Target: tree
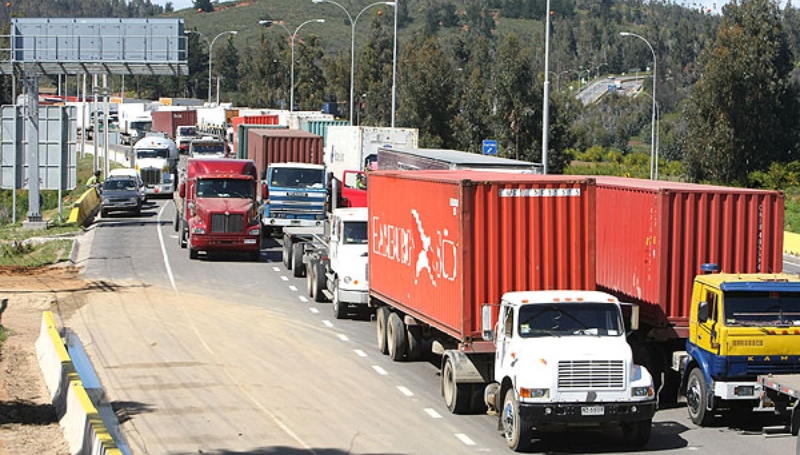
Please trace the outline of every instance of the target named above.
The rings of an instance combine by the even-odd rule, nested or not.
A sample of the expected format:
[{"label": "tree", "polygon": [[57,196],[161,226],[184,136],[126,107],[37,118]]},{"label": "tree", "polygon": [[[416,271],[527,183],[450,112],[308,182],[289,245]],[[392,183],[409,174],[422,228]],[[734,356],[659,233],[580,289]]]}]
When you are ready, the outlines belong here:
[{"label": "tree", "polygon": [[356,65],[356,96],[361,98],[364,105],[360,123],[375,126],[385,126],[391,124],[391,104],[393,49],[393,18],[386,18],[376,14],[371,23],[370,38],[366,46],[358,57]]},{"label": "tree", "polygon": [[191,97],[205,99],[207,93],[208,73],[208,61],[207,44],[199,34],[195,33],[189,33],[187,37],[188,51],[187,65],[189,70],[189,74],[185,81],[186,87],[189,92]]},{"label": "tree", "polygon": [[213,12],[214,8],[213,4],[211,0],[194,0],[194,6],[198,11],[205,12]]},{"label": "tree", "polygon": [[240,66],[240,72],[242,76],[239,91],[243,94],[243,98],[237,104],[259,107],[270,107],[288,109],[290,76],[289,59],[285,58],[288,46],[284,38],[275,42],[268,40],[262,32],[258,46],[252,49],[248,49],[244,52]]},{"label": "tree", "polygon": [[[241,77],[241,72],[239,71],[240,57],[237,48],[234,43],[231,35],[229,35],[224,46],[216,53],[214,65],[215,70],[214,75],[221,78],[220,90],[224,93],[237,92]],[[220,101],[223,99],[220,93]]]},{"label": "tree", "polygon": [[298,38],[295,44],[295,79],[294,100],[295,110],[321,110],[324,99],[326,83],[323,71],[321,67],[324,51],[321,45],[321,38],[317,35],[311,34],[304,40]]},{"label": "tree", "polygon": [[798,124],[798,89],[789,76],[793,66],[793,59],[777,3],[769,0],[743,0],[741,4],[731,3],[724,8],[725,17],[719,29],[713,46],[705,51],[701,58],[705,63],[701,77],[694,87],[685,111],[689,130],[685,156],[689,177],[695,181],[710,180],[726,184],[745,184],[749,173],[758,170],[766,170],[773,161],[788,162],[796,151]]},{"label": "tree", "polygon": [[453,146],[453,131],[451,121],[456,115],[457,109],[455,102],[457,92],[453,66],[440,47],[435,35],[419,36],[412,42],[405,46],[401,55],[403,70],[400,74],[398,84],[404,101],[402,109],[398,114],[404,124],[417,126],[420,131],[420,142],[423,146],[437,148]]}]

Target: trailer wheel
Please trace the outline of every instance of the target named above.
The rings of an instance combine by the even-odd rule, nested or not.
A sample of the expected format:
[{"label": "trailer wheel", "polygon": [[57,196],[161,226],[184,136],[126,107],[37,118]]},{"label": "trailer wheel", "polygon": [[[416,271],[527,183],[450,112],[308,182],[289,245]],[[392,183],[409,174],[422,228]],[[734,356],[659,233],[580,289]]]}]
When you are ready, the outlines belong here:
[{"label": "trailer wheel", "polygon": [[447,357],[442,369],[441,380],[441,391],[446,405],[449,411],[454,414],[466,414],[470,412],[471,389],[470,384],[458,384],[455,379],[455,370],[450,357]]},{"label": "trailer wheel", "polygon": [[333,311],[335,319],[342,319],[346,318],[347,314],[348,304],[340,301],[339,296],[339,282],[338,277],[335,279],[334,286],[332,304]]},{"label": "trailer wheel", "polygon": [[302,243],[297,243],[292,246],[292,269],[294,277],[301,277],[305,276],[306,270],[305,264],[303,262],[304,248]]},{"label": "trailer wheel", "polygon": [[688,381],[686,393],[687,403],[687,408],[692,422],[699,426],[708,426],[714,419],[713,413],[706,408],[708,408],[707,387],[705,378],[701,370],[695,367],[690,373]]},{"label": "trailer wheel", "polygon": [[284,265],[287,270],[292,270],[292,264],[291,257],[292,247],[293,243],[288,235],[284,235],[283,240],[282,248],[283,252],[283,256],[282,257]]},{"label": "trailer wheel", "polygon": [[413,361],[420,360],[422,356],[422,328],[417,325],[408,325],[406,335],[408,346],[408,360]]},{"label": "trailer wheel", "polygon": [[327,299],[323,291],[326,287],[327,278],[325,274],[325,268],[323,263],[317,262],[313,264],[311,269],[313,272],[313,280],[312,284],[314,292],[314,302],[323,302]]},{"label": "trailer wheel", "polygon": [[520,407],[513,388],[509,388],[506,393],[503,407],[501,415],[501,421],[503,429],[503,433],[509,448],[516,452],[521,451],[527,451],[531,448],[533,435],[532,424],[524,419],[520,412]]},{"label": "trailer wheel", "polygon": [[399,315],[395,312],[392,312],[389,316],[387,326],[387,343],[388,353],[392,360],[397,361],[403,360],[406,357],[407,347],[405,336],[405,326]]},{"label": "trailer wheel", "polygon": [[383,354],[388,354],[388,347],[386,329],[390,311],[385,306],[381,306],[376,309],[376,328],[377,334],[378,350]]},{"label": "trailer wheel", "polygon": [[652,426],[652,421],[649,419],[644,421],[628,422],[624,422],[622,425],[622,432],[625,443],[635,447],[642,447],[647,444],[650,438]]}]

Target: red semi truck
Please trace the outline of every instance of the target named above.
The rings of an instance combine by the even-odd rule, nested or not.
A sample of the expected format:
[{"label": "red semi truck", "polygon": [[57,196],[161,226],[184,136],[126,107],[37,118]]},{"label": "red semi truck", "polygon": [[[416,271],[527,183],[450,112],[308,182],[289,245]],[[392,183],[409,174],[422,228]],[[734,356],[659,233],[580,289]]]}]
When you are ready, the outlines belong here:
[{"label": "red semi truck", "polygon": [[257,186],[257,174],[255,164],[250,160],[228,159],[198,159],[192,158],[187,160],[187,170],[180,183],[175,197],[176,213],[174,228],[179,234],[180,247],[189,249],[191,259],[196,259],[200,250],[208,253],[220,251],[247,253],[253,261],[260,258],[260,222],[256,204]]},{"label": "red semi truck", "polygon": [[368,195],[369,227],[369,303],[376,308],[378,349],[395,360],[419,360],[424,345],[441,355],[441,390],[447,408],[456,414],[487,410],[498,416],[502,433],[511,450],[529,449],[534,427],[539,431],[556,431],[573,427],[621,427],[624,439],[631,445],[642,446],[649,439],[655,406],[652,379],[646,369],[635,364],[626,337],[625,317],[636,327],[636,309],[623,310],[624,305],[607,293],[595,292],[595,186],[592,178],[450,170],[405,172],[379,171],[370,174]]}]

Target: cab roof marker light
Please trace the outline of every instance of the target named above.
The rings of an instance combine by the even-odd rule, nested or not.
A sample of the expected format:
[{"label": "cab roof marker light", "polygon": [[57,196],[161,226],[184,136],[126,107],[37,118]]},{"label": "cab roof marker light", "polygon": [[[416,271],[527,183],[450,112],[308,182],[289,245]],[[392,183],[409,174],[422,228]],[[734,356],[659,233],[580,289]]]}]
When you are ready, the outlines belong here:
[{"label": "cab roof marker light", "polygon": [[703,263],[701,266],[701,271],[702,271],[706,274],[716,273],[720,271],[718,264],[714,263]]}]

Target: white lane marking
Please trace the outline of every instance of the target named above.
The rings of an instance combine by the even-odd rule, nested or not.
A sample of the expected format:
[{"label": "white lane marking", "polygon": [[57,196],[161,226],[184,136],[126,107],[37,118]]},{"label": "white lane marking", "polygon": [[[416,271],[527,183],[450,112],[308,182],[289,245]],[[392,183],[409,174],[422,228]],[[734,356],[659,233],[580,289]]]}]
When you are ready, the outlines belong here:
[{"label": "white lane marking", "polygon": [[276,266],[277,267],[273,267],[273,271],[278,272],[280,272],[280,268]]},{"label": "white lane marking", "polygon": [[289,281],[289,278],[286,276],[282,276],[284,275],[280,276],[281,280],[285,281]]},{"label": "white lane marking", "polygon": [[329,328],[331,328],[333,327],[333,323],[331,321],[327,320],[323,320],[322,323],[324,325]]},{"label": "white lane marking", "polygon": [[291,290],[294,292],[298,292],[296,291],[298,290],[296,286],[290,285],[289,288]]},{"label": "white lane marking", "polygon": [[388,376],[388,372],[381,367],[376,365],[373,365],[372,367],[378,374],[386,376],[387,374]]},{"label": "white lane marking", "polygon": [[319,313],[319,310],[318,309],[314,307],[310,307],[309,309],[312,313],[317,314]]},{"label": "white lane marking", "polygon": [[342,341],[349,341],[349,338],[344,334],[337,334],[337,337]]},{"label": "white lane marking", "polygon": [[158,218],[158,223],[156,224],[156,228],[158,233],[161,251],[167,274],[172,288],[175,294],[179,294],[171,268],[168,257],[165,245],[160,221],[164,210],[168,204],[164,204],[159,211]]},{"label": "white lane marking", "polygon": [[475,445],[477,444],[466,435],[464,434],[455,434],[456,438],[457,438],[466,445]]},{"label": "white lane marking", "polygon": [[438,413],[438,412],[431,408],[425,408],[424,411],[432,418],[437,419],[441,419],[442,417],[442,415]]},{"label": "white lane marking", "polygon": [[357,349],[353,351],[360,357],[367,357],[367,355],[363,350]]},{"label": "white lane marking", "polygon": [[411,397],[414,396],[413,392],[412,392],[407,388],[403,386],[397,386],[397,388],[403,395],[407,397]]},{"label": "white lane marking", "polygon": [[308,299],[304,296],[300,295],[302,296],[299,296],[299,300],[304,303],[308,303]]}]

